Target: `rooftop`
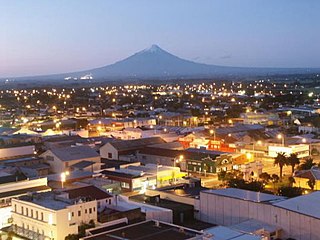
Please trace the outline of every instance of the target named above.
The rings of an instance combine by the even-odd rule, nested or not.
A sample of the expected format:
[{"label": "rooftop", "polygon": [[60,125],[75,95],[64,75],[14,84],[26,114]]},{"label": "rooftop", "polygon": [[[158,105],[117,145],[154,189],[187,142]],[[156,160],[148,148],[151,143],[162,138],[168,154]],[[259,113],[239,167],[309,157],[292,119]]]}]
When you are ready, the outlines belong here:
[{"label": "rooftop", "polygon": [[163,143],[165,143],[165,141],[160,137],[152,137],[148,138],[144,138],[132,140],[121,140],[110,142],[111,145],[119,151],[121,151],[132,150],[142,148],[146,146],[151,145]]},{"label": "rooftop", "polygon": [[57,194],[54,192],[44,192],[46,193],[41,193],[30,195],[26,195],[19,197],[19,200],[30,202],[40,206],[44,207],[48,209],[57,210],[61,210],[72,204],[69,202],[60,200],[56,198]]},{"label": "rooftop", "polygon": [[115,240],[122,239],[131,240],[135,239],[144,240],[161,240],[166,239],[183,240],[190,239],[199,235],[203,235],[203,233],[198,231],[181,227],[176,225],[164,223],[159,221],[158,224],[154,221],[146,221],[143,222],[126,226],[113,230],[98,234],[94,236],[90,236],[83,238],[86,240]]},{"label": "rooftop", "polygon": [[262,193],[260,192],[256,192],[247,190],[232,188],[224,188],[226,189],[208,190],[202,191],[205,193],[217,195],[222,196],[239,199],[247,201],[257,202],[266,203],[273,203],[285,200],[286,198],[284,197],[271,194]]},{"label": "rooftop", "polygon": [[66,193],[68,193],[69,197],[69,199],[75,199],[81,197],[85,197],[87,198],[99,200],[109,198],[113,196],[111,195],[97,187],[91,185],[89,186],[84,186],[64,191]]},{"label": "rooftop", "polygon": [[89,158],[100,157],[100,156],[96,151],[91,148],[87,146],[79,146],[75,147],[52,148],[50,151],[60,159],[63,161],[69,161],[81,159],[85,159]]},{"label": "rooftop", "polygon": [[320,219],[320,203],[319,205],[320,197],[320,191],[317,191],[312,193],[289,199],[273,204],[276,206],[289,210],[302,214],[316,218]]},{"label": "rooftop", "polygon": [[223,226],[218,226],[216,227],[210,228],[205,230],[205,232],[207,232],[213,235],[215,240],[260,240],[261,238],[261,237],[244,233],[240,231],[235,230],[231,228]]}]

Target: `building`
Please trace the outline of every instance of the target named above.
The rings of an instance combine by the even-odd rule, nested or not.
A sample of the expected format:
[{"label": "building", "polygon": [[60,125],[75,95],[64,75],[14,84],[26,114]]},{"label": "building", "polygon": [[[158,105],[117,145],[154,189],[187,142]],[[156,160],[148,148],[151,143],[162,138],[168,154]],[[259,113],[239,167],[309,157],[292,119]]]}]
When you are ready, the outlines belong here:
[{"label": "building", "polygon": [[214,239],[212,235],[208,233],[206,233],[177,225],[172,224],[164,222],[152,220],[148,220],[146,221],[137,223],[107,231],[98,233],[98,234],[82,238],[82,240],[104,240],[102,239],[115,240],[121,239],[132,240],[137,239],[146,240],[155,239],[153,240],[167,239],[186,240],[207,239],[209,240]]},{"label": "building", "polygon": [[16,157],[20,157],[34,155],[35,151],[35,145],[24,143],[24,144],[0,146],[0,160]]},{"label": "building", "polygon": [[320,199],[320,192],[316,192],[306,195],[289,199],[284,198],[284,197],[239,189],[227,188],[228,189],[210,190],[200,192],[200,220],[229,227],[236,226],[252,219],[273,227],[275,231],[269,233],[270,237],[291,238],[299,240],[319,240],[320,232],[319,226],[320,222],[320,209],[318,203]]},{"label": "building", "polygon": [[308,170],[303,170],[295,172],[294,176],[295,182],[294,181],[294,186],[303,188],[307,189],[311,189],[312,184],[313,186],[313,190],[320,190],[320,169],[317,167],[315,166]]},{"label": "building", "polygon": [[70,234],[78,234],[78,227],[82,224],[91,221],[97,222],[97,202],[98,201],[80,197],[81,198],[72,199],[66,198],[66,194],[63,194],[52,192],[45,193],[26,195],[20,197],[12,200],[12,207],[13,231],[19,235],[27,238],[36,240],[53,239],[63,239]]},{"label": "building", "polygon": [[277,125],[281,123],[279,116],[277,113],[261,112],[245,112],[247,113],[242,113],[240,114],[240,118],[242,119],[244,124],[252,124],[271,125]]},{"label": "building", "polygon": [[[77,169],[82,167],[84,171],[85,170],[90,170],[92,171],[99,170],[101,166],[101,160],[100,156],[96,151],[91,148],[87,146],[79,146],[75,147],[70,147],[56,148],[50,149],[39,156],[43,157],[50,166],[51,171],[55,173],[61,173],[68,170],[73,167]],[[82,164],[82,166],[78,165]]]},{"label": "building", "polygon": [[149,138],[145,138],[132,140],[121,140],[110,142],[104,145],[100,148],[100,154],[102,158],[120,160],[120,156],[123,155],[128,155],[133,154],[138,150],[150,145],[165,143],[165,142],[162,138],[158,137],[153,137]]},{"label": "building", "polygon": [[284,153],[288,156],[290,156],[290,154],[297,154],[298,158],[305,158],[309,157],[310,153],[309,146],[308,144],[299,144],[297,145],[282,146],[276,145],[269,145],[268,148],[268,157],[276,158],[274,157],[276,157],[278,153]]},{"label": "building", "polygon": [[109,169],[110,170],[104,170],[100,172],[107,178],[114,181],[120,182],[120,185],[123,190],[128,191],[144,191],[148,188],[153,188],[156,186],[157,182],[157,176],[156,174],[148,173],[145,172],[140,170],[124,169],[117,169],[113,170]]},{"label": "building", "polygon": [[66,195],[64,197],[68,199],[76,199],[83,198],[87,199],[96,200],[97,202],[97,209],[98,213],[101,212],[110,205],[113,204],[114,198],[112,195],[101,189],[95,186],[91,185],[80,185],[75,188],[70,189],[63,191],[62,195]]},{"label": "building", "polygon": [[43,192],[51,190],[47,183],[47,178],[27,179],[17,180],[16,176],[10,175],[5,175],[4,176],[2,172],[0,179],[1,184],[0,185],[0,213],[1,217],[0,222],[0,229],[7,226],[11,225],[12,216],[11,212],[12,210],[11,206],[11,202],[12,198],[18,197],[26,194],[30,192]]}]

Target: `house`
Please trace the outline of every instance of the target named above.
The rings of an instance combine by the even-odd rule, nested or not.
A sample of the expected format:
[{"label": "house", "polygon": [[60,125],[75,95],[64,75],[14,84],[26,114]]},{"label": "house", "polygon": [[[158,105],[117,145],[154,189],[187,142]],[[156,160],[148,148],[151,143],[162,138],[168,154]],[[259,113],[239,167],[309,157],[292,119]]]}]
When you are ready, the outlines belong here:
[{"label": "house", "polygon": [[110,142],[104,145],[100,148],[100,154],[102,158],[119,160],[121,155],[127,155],[135,153],[138,150],[150,145],[165,143],[165,142],[162,138],[158,137],[152,137],[150,138],[146,138],[131,140],[119,140]]},{"label": "house", "polygon": [[303,188],[307,189],[311,189],[310,185],[312,186],[313,184],[313,190],[320,190],[320,170],[318,167],[314,166],[312,168],[308,170],[304,170],[298,171],[294,174],[294,180],[295,178],[294,186]]},{"label": "house", "polygon": [[101,160],[100,156],[96,151],[91,148],[87,146],[79,146],[75,147],[69,147],[55,148],[48,150],[39,156],[43,157],[50,166],[52,172],[56,173],[60,173],[68,170],[71,168],[81,169],[81,163],[83,168],[88,168],[88,163],[90,163],[89,167],[92,171],[99,170],[101,165]]},{"label": "house", "polygon": [[157,183],[157,177],[156,173],[148,173],[141,170],[123,169],[117,169],[115,170],[105,170],[101,171],[102,174],[109,179],[115,181],[120,182],[120,185],[123,190],[128,191],[144,191],[149,187],[155,187]]},{"label": "house", "polygon": [[178,150],[170,149],[166,149],[151,147],[147,147],[140,150],[137,154],[137,160],[144,164],[157,164],[174,167],[180,167],[182,171],[198,172],[216,173],[215,159],[221,152],[210,151],[206,150],[196,149]]}]

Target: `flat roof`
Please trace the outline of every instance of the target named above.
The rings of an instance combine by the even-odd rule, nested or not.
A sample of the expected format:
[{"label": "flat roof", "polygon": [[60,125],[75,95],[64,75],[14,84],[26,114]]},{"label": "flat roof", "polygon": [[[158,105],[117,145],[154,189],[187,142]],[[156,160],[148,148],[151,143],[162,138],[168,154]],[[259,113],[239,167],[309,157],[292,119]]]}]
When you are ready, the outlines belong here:
[{"label": "flat roof", "polygon": [[280,196],[258,192],[234,188],[224,188],[226,189],[208,190],[202,191],[202,192],[210,194],[222,196],[239,199],[248,201],[257,202],[268,203],[272,203],[285,200],[287,198]]},{"label": "flat roof", "polygon": [[55,193],[53,192],[44,192],[46,193],[42,193],[36,194],[32,196],[25,195],[20,197],[19,200],[20,200],[36,204],[37,205],[50,209],[55,210],[60,210],[66,208],[66,207],[71,205],[72,204],[64,201],[58,200],[55,197]]},{"label": "flat roof", "polygon": [[279,207],[299,213],[319,219],[320,219],[320,203],[319,205],[320,197],[320,191],[317,191],[312,193],[289,199],[273,204],[278,207]]},{"label": "flat roof", "polygon": [[142,240],[161,240],[165,239],[184,240],[193,238],[204,233],[195,230],[184,228],[183,227],[171,224],[167,224],[160,221],[157,226],[155,221],[147,221],[123,227],[103,233],[98,234],[94,236],[89,236],[82,239],[89,240],[116,240],[120,239],[133,240],[137,239]]},{"label": "flat roof", "polygon": [[259,240],[262,238],[259,236],[253,235],[244,233],[224,226],[219,226],[211,228],[205,230],[205,232],[207,232],[213,235],[214,236],[214,240]]},{"label": "flat roof", "polygon": [[242,232],[251,233],[255,232],[262,229],[269,232],[269,233],[276,232],[276,231],[281,229],[279,227],[262,222],[254,219],[250,219],[248,220],[235,225],[232,225],[231,228]]},{"label": "flat roof", "polygon": [[17,190],[5,192],[0,193],[0,198],[12,197],[21,195],[25,194],[29,192],[36,192],[49,190],[52,189],[48,186],[38,186],[36,187],[27,188],[23,189]]}]

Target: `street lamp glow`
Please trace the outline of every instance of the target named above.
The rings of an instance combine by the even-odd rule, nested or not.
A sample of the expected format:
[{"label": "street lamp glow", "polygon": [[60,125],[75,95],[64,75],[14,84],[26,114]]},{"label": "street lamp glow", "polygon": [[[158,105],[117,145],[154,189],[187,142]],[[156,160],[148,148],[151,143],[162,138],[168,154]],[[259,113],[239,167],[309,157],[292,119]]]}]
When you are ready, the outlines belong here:
[{"label": "street lamp glow", "polygon": [[62,172],[60,175],[61,181],[62,190],[64,187],[64,182],[66,182],[66,177],[70,174],[69,171],[64,171],[66,172]]}]

